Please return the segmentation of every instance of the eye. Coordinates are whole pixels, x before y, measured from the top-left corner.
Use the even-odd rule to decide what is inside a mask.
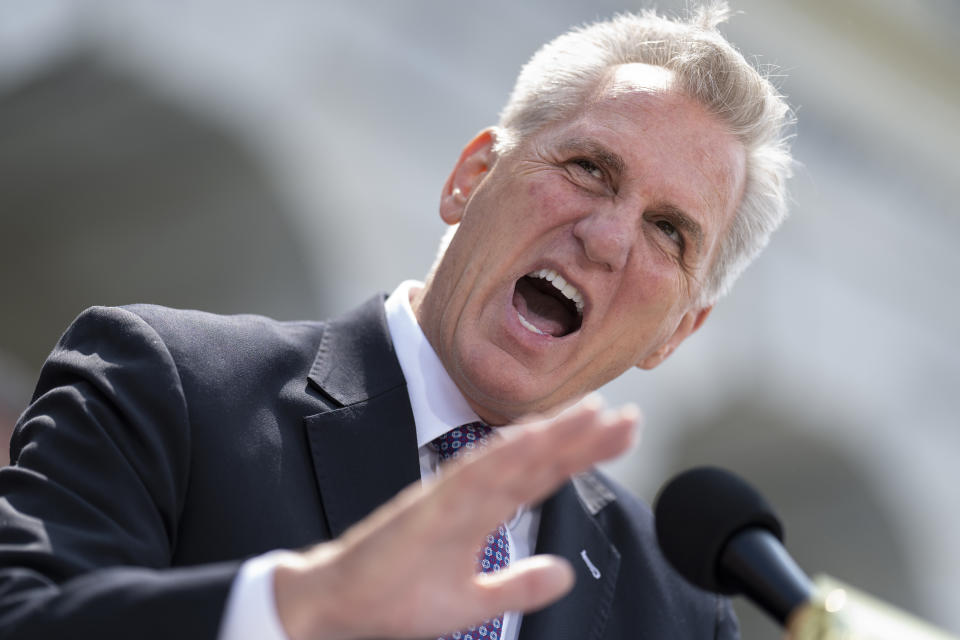
[[[573,161],[573,164],[580,168],[594,178],[601,180],[605,177],[603,170],[597,165],[589,159],[581,158]]]
[[[673,224],[666,220],[658,220],[655,224],[671,241],[675,242],[678,246],[683,247],[684,243],[683,237],[676,227]]]

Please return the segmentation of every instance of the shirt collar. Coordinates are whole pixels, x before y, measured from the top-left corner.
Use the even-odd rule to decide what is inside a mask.
[[[410,303],[410,293],[425,286],[421,282],[409,280],[400,284],[384,303],[387,323],[397,358],[404,376],[416,427],[418,447],[423,447],[437,437],[456,426],[480,420],[476,413],[469,406],[459,389],[452,380],[424,334],[415,316]]]

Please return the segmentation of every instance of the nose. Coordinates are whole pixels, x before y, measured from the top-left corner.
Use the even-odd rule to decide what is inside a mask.
[[[588,259],[593,262],[605,266],[613,272],[623,269],[631,252],[636,230],[634,217],[625,212],[616,210],[607,209],[600,211],[595,211],[581,219],[574,225],[573,234],[580,242]]]

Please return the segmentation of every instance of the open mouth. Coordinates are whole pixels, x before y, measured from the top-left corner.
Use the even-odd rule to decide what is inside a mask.
[[[541,269],[521,277],[516,283],[513,298],[513,302],[522,325],[533,333],[555,337],[563,337],[576,331],[581,327],[584,307],[583,296],[576,287],[569,283],[553,269]]]

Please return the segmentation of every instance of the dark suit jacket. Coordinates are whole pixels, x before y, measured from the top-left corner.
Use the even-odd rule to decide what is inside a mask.
[[[386,327],[381,296],[346,316],[331,322],[279,322],[256,316],[222,316],[143,305],[88,310],[67,330],[43,368],[33,402],[22,417],[11,442],[13,466],[0,470],[0,638],[215,638],[227,593],[243,559],[275,548],[298,548],[335,537],[420,476],[415,431],[405,384]],[[727,638],[737,634],[727,602],[687,586],[665,564],[656,547],[649,510],[604,477],[593,472],[576,478],[543,504],[537,551],[564,555],[578,571],[574,592],[545,610],[524,616],[521,639]]]

